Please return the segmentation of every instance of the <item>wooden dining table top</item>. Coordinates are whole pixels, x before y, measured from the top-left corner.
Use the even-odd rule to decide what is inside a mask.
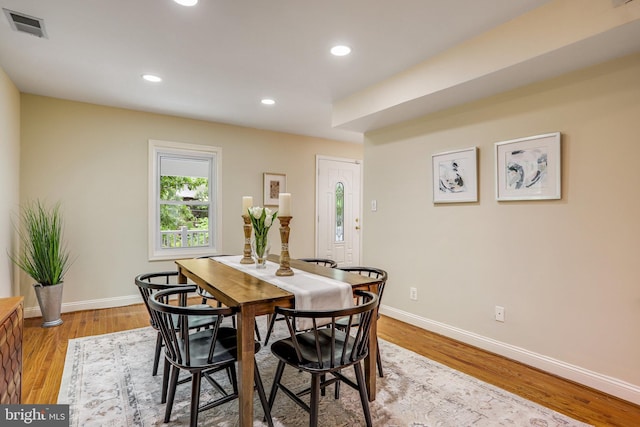
[[[292,294],[266,282],[257,277],[252,276],[230,266],[215,261],[209,258],[201,259],[187,259],[176,261],[186,275],[198,285],[212,294],[216,299],[227,306],[236,307],[268,301],[272,302],[281,300],[285,301],[294,298]]]
[[[192,258],[175,261],[186,275],[195,283],[212,294],[225,305],[239,307],[249,304],[265,305],[265,310],[257,309],[257,314],[266,314],[276,303],[286,306],[291,306],[294,298],[293,294],[263,280],[225,264],[215,261],[215,258]],[[290,263],[291,268],[300,270],[350,284],[355,289],[367,289],[377,284],[379,280],[341,270],[292,259]],[[271,254],[268,259],[273,262],[279,262],[279,257]]]

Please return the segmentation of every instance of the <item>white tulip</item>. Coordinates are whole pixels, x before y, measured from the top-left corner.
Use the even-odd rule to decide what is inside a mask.
[[[251,209],[251,213],[254,218],[259,219],[260,219],[262,215],[263,209],[262,207],[254,207],[252,208]]]

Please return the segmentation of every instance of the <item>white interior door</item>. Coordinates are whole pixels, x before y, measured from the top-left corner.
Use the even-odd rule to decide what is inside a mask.
[[[361,161],[353,160],[325,158],[317,156],[317,213],[316,256],[322,258],[329,258],[335,260],[341,266],[349,266],[360,265],[361,208]]]

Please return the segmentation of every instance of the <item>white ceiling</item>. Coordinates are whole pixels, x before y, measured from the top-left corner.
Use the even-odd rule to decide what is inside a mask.
[[[0,65],[21,92],[105,105],[360,143],[361,133],[331,127],[332,103],[364,89],[461,42],[543,4],[549,0],[201,0],[196,7],[182,7],[170,0],[0,0],[0,6],[43,19],[49,38],[43,39],[13,31],[4,15],[0,15]],[[332,57],[329,48],[337,43],[350,45],[354,51],[349,57]],[[163,77],[163,83],[153,85],[140,79],[142,73],[153,73]],[[261,97],[272,97],[278,104],[268,107],[260,104]]]

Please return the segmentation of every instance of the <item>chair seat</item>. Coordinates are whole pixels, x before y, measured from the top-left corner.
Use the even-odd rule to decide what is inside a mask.
[[[185,367],[194,367],[199,368],[204,366],[224,364],[226,362],[232,362],[236,360],[237,348],[236,329],[225,327],[220,327],[218,331],[218,342],[215,347],[213,357],[209,360],[209,351],[211,347],[211,342],[213,330],[207,329],[189,334],[189,344],[190,358],[188,366],[185,363]],[[184,343],[181,343],[180,348],[184,360],[186,360]]]
[[[192,320],[189,326],[193,329],[197,329],[206,327],[211,325],[214,320],[214,318],[210,316],[192,316]],[[150,323],[153,328],[157,330],[159,329],[155,321],[152,316],[150,319]],[[179,319],[179,315],[172,315],[173,320],[175,324],[178,324]],[[209,307],[203,303],[199,305],[195,305],[191,307],[198,308],[203,308]]]
[[[237,330],[229,327],[220,327],[218,331],[217,342],[214,351],[213,358],[209,361],[209,352],[211,345],[212,334],[213,330],[207,329],[189,334],[190,367],[200,367],[213,364],[216,365],[224,363],[227,361],[233,361],[237,359]],[[257,340],[254,347],[254,352],[258,352],[262,346]],[[180,345],[180,350],[184,355],[184,345]]]
[[[300,354],[299,358],[292,338],[287,338],[276,341],[271,346],[271,350],[274,355],[286,363],[293,365],[307,371],[326,370],[333,360],[340,360],[345,346],[346,333],[339,330],[335,331],[335,338],[333,355],[332,359],[331,344],[331,329],[322,329],[317,331],[317,335],[313,331],[297,334],[296,338]],[[364,356],[354,360],[350,360],[352,354],[354,341],[351,336],[348,343],[348,347],[345,353],[345,359],[346,363],[341,363],[339,370],[354,363],[363,358]],[[320,349],[320,361],[317,354],[316,342]]]
[[[337,327],[340,327],[345,328],[349,326],[349,319],[347,318],[343,318],[341,319],[337,319],[336,322]],[[351,326],[358,326],[360,321],[360,317],[359,315],[355,315],[351,320]]]
[[[190,329],[196,329],[206,327],[211,325],[214,320],[214,317],[205,315],[194,315],[196,316],[191,316],[190,321]],[[190,307],[197,308],[206,308],[210,306],[203,304],[199,304],[197,305],[193,305]],[[179,315],[172,315],[175,323],[178,324]]]

